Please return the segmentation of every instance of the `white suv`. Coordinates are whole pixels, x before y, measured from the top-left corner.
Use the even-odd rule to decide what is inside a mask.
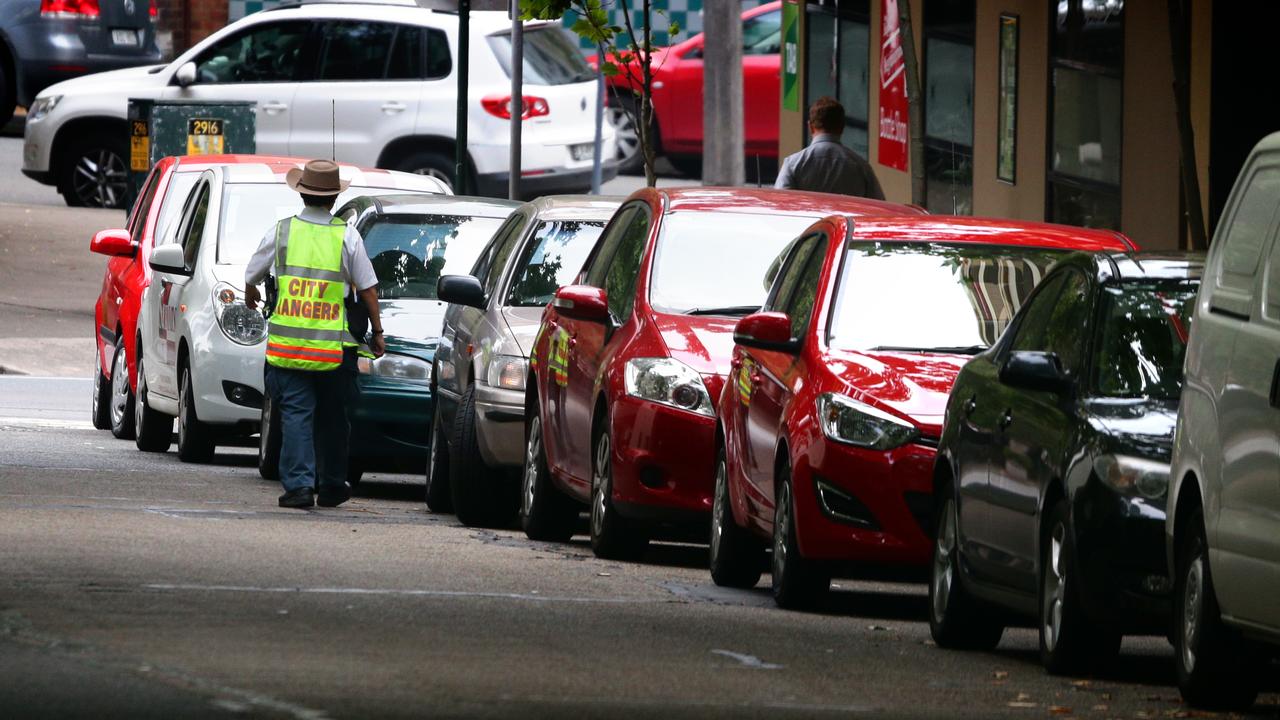
[[[59,83],[41,92],[30,109],[25,132],[23,174],[56,187],[70,205],[119,206],[123,200],[128,166],[127,104],[129,98],[256,102],[256,153],[304,157],[331,157],[351,164],[430,174],[454,185],[458,14],[422,9],[409,0],[384,0],[377,2],[322,2],[287,6],[255,13],[218,31],[168,64],[100,73]],[[590,186],[596,94],[595,75],[564,31],[553,23],[527,23],[524,38],[524,108],[522,190],[529,195],[585,190]],[[474,12],[471,18],[468,145],[474,191],[484,195],[506,196],[510,149],[510,20],[501,12]],[[602,156],[613,158],[614,130],[605,122]],[[607,165],[606,180],[617,172]]]
[[[1280,132],[1266,137],[1254,150],[1236,182],[1211,245],[1195,307],[1185,362],[1185,379],[1176,426],[1165,535],[1175,584],[1175,641],[1179,684],[1185,701],[1194,705],[1237,710],[1252,705],[1267,671],[1267,657],[1280,650],[1280,212]]]

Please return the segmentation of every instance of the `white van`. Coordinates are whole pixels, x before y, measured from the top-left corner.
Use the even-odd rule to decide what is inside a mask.
[[[1229,709],[1248,708],[1256,697],[1271,656],[1280,644],[1280,133],[1274,133],[1257,144],[1237,180],[1213,240],[1195,308],[1186,358],[1185,380],[1177,422],[1166,528],[1167,550],[1176,588],[1173,640],[1177,651],[1179,685],[1185,700],[1192,705]]]

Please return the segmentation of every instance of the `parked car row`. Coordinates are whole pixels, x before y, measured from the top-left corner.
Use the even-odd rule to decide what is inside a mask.
[[[1279,133],[1259,146],[1236,186],[1209,256],[1141,252],[1119,233],[1019,221],[926,215],[914,207],[840,196],[743,188],[644,189],[621,199],[547,198],[517,208],[469,198],[362,198],[348,204],[368,243],[379,243],[377,225],[402,211],[391,264],[378,272],[389,334],[400,292],[448,306],[412,321],[421,353],[385,373],[416,382],[418,399],[372,400],[368,408],[392,405],[426,448],[419,461],[432,511],[454,510],[466,525],[520,526],[533,541],[566,541],[585,523],[596,556],[635,560],[654,539],[709,542],[709,576],[720,586],[751,588],[768,569],[774,598],[784,608],[819,607],[833,577],[887,577],[928,582],[930,632],[942,649],[990,649],[1008,626],[1032,620],[1039,629],[1041,660],[1050,673],[1086,672],[1115,658],[1124,634],[1165,634],[1175,643],[1182,694],[1196,706],[1239,708],[1252,704],[1280,643],[1280,611],[1270,597],[1280,585],[1280,403],[1276,389],[1280,334],[1271,282],[1280,270],[1280,137]],[[426,218],[434,214],[491,218],[467,251],[458,232],[444,250]],[[355,410],[360,433],[377,424]]]

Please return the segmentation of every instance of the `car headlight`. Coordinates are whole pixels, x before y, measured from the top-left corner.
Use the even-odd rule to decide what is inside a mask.
[[[492,387],[514,390],[524,390],[526,385],[527,359],[521,356],[502,355],[494,355],[489,363],[487,374],[487,384]]]
[[[357,363],[358,371],[363,374],[406,381],[421,384],[429,384],[432,378],[432,367],[430,363],[422,359],[406,355],[393,353],[386,353],[382,357],[374,359],[360,357]]]
[[[224,334],[232,341],[244,345],[253,345],[263,341],[266,335],[267,323],[258,309],[252,309],[245,305],[238,291],[227,283],[218,283],[213,290],[213,304],[218,323]]]
[[[881,451],[893,449],[914,440],[919,434],[918,428],[908,422],[883,411],[840,394],[826,393],[817,398],[818,419],[825,435],[829,440]]]
[[[1097,457],[1094,462],[1094,469],[1099,478],[1118,492],[1131,496],[1136,495],[1152,500],[1164,498],[1167,492],[1171,467],[1167,463],[1125,455],[1105,454]]]
[[[699,373],[688,365],[670,358],[636,358],[628,361],[625,368],[625,391],[631,396],[708,416],[714,416],[714,409],[707,389]]]
[[[35,122],[40,120],[47,116],[60,102],[63,96],[59,95],[52,95],[39,98],[35,100],[29,110],[27,120],[29,122]]]

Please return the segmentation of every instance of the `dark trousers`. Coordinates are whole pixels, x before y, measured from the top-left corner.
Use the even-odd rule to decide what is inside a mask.
[[[267,364],[265,377],[266,389],[280,413],[281,446],[279,468],[280,479],[286,491],[304,488],[342,492],[347,477],[348,465],[349,424],[346,413],[346,406],[355,392],[356,356],[354,349],[347,349],[340,369],[329,371],[313,371],[284,369]]]

